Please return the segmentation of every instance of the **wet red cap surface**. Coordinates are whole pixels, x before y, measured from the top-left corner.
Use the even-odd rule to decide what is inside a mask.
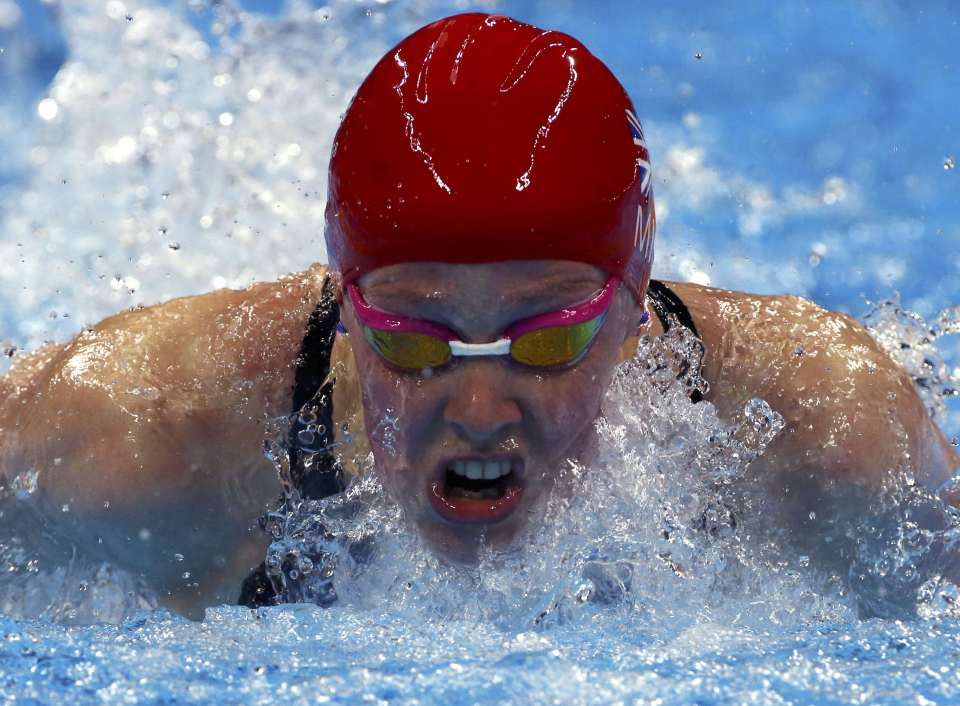
[[[537,259],[563,259],[589,263],[622,277],[636,294],[645,290],[652,262],[655,225],[650,162],[641,127],[626,92],[607,67],[571,36],[522,23],[507,17],[470,13],[439,20],[411,34],[382,58],[357,91],[337,133],[330,168],[326,234],[330,261],[349,281],[384,265],[421,261],[473,263]]]

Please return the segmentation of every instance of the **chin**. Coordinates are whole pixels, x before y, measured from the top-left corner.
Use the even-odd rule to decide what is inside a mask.
[[[482,550],[507,551],[527,526],[526,514],[522,509],[509,518],[495,524],[455,523],[440,518],[429,510],[416,523],[416,529],[435,553],[439,556],[454,563],[471,565],[477,563]]]

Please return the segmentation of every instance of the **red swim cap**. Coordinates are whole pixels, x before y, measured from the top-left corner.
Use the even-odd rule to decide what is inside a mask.
[[[586,262],[622,277],[637,296],[646,289],[652,262],[655,222],[649,154],[629,97],[612,73],[575,38],[499,16],[471,13],[439,20],[410,35],[381,59],[357,91],[336,136],[330,166],[326,237],[330,262],[349,281],[383,265],[417,261],[484,263],[509,260],[558,259]]]

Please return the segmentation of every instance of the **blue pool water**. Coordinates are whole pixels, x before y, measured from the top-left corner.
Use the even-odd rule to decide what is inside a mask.
[[[125,307],[274,277],[325,259],[321,230],[326,159],[339,116],[360,79],[384,50],[419,24],[452,12],[490,8],[577,35],[612,67],[633,96],[652,148],[660,223],[655,275],[753,291],[801,294],[835,309],[863,316],[870,302],[895,297],[928,320],[960,301],[960,157],[958,105],[960,6],[944,1],[663,3],[369,1],[216,3],[131,0],[0,1],[0,341],[5,349],[29,350]],[[809,570],[803,556],[782,556],[746,529],[708,540],[689,530],[691,510],[711,498],[695,464],[720,422],[667,393],[660,417],[633,407],[629,390],[612,390],[621,415],[606,434],[607,496],[594,492],[531,540],[530,550],[471,572],[444,567],[402,530],[389,508],[367,518],[383,532],[377,563],[341,576],[335,607],[215,608],[200,623],[142,608],[152,601],[132,580],[78,562],[67,570],[42,564],[0,584],[8,616],[0,619],[0,692],[5,703],[487,703],[960,703],[960,616],[955,589],[928,582],[882,617],[864,617],[864,598]],[[646,443],[670,454],[671,479],[647,477]],[[119,623],[83,627],[83,616],[54,608],[93,603]],[[945,379],[959,374],[956,335],[937,340]],[[862,557],[872,567],[886,551],[921,564],[922,541]],[[948,411],[939,420],[950,436],[960,431],[958,417]],[[2,542],[4,562],[28,563]],[[660,536],[667,520],[677,531],[667,547]],[[956,525],[937,538],[960,545]],[[903,322],[890,324],[899,336],[911,335]]]

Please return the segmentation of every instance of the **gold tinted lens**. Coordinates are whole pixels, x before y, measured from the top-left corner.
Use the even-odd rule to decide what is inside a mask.
[[[559,366],[572,363],[583,354],[596,335],[602,325],[605,313],[593,319],[577,324],[538,329],[522,335],[512,342],[511,353],[513,359],[526,365],[541,367]]]
[[[445,341],[427,334],[407,332],[386,331],[364,327],[364,335],[374,350],[392,364],[406,369],[421,369],[435,367],[445,364],[449,360],[451,353],[449,345]]]

